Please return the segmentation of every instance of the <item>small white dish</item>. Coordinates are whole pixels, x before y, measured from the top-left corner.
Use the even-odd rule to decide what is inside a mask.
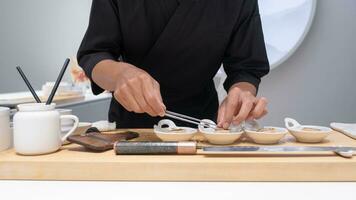
[[[166,119],[159,121],[158,125],[154,125],[154,132],[158,138],[159,138],[163,141],[187,141],[191,140],[197,131],[196,129],[188,127],[177,127],[173,121]]]
[[[241,136],[243,133],[243,129],[239,126],[233,126],[228,130],[219,129],[207,128],[202,124],[198,126],[200,131],[208,141],[209,143],[219,145],[226,145],[235,143]],[[205,121],[209,123],[214,123],[213,121],[206,119],[202,120]]]
[[[92,123],[92,127],[96,127],[99,131],[103,132],[112,131],[116,130],[116,122],[110,122],[106,120],[103,120],[99,121]]]
[[[61,82],[58,87],[56,93],[56,95],[61,95],[61,93],[69,92],[71,91],[71,87],[72,87],[70,83],[66,82]],[[42,86],[42,92],[44,96],[49,96],[55,84],[55,82],[47,82],[43,85]]]
[[[268,126],[265,126],[265,127],[259,130],[251,130],[245,129],[245,131],[248,137],[252,139],[255,143],[260,144],[275,144],[279,142],[288,132],[288,130],[284,128]]]
[[[73,135],[84,135],[88,129],[92,126],[92,123],[86,122],[79,122],[78,126],[72,134]],[[62,126],[61,129],[61,133],[62,135],[69,131],[73,126]],[[63,144],[69,144],[70,142],[66,140]]]
[[[321,142],[328,136],[332,133],[332,129],[327,127],[310,125],[303,125],[299,124],[296,120],[289,118],[285,118],[285,125],[286,127],[292,135],[296,138],[298,142],[307,143],[319,143]]]

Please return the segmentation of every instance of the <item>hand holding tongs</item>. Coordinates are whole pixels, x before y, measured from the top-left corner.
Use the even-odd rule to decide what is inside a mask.
[[[201,120],[196,118],[181,114],[170,111],[167,110],[165,116],[189,123],[199,125],[203,125],[205,127],[210,128],[217,129],[217,125],[213,122],[205,121],[206,120]]]

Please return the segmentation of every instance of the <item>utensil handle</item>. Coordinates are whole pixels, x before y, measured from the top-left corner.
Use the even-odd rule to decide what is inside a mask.
[[[61,121],[63,119],[70,119],[74,121],[74,125],[73,126],[61,139],[62,142],[64,142],[67,138],[68,137],[75,131],[79,124],[79,120],[77,116],[71,115],[61,115],[60,117]]]
[[[162,120],[158,122],[158,127],[161,129],[175,129],[177,128],[174,122],[170,120],[166,119]]]
[[[176,154],[182,154],[191,155],[196,154],[197,148],[196,142],[135,142],[123,141],[119,141],[114,144],[114,150],[117,155],[153,155]]]
[[[285,118],[284,122],[285,120],[285,125],[287,128],[291,128],[299,126],[301,126],[297,121],[291,118]]]

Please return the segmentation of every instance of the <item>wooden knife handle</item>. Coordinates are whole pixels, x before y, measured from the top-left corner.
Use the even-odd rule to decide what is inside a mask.
[[[196,142],[137,142],[123,141],[119,141],[114,144],[114,150],[117,155],[153,155],[176,154],[180,154],[191,155],[196,154],[197,148]]]

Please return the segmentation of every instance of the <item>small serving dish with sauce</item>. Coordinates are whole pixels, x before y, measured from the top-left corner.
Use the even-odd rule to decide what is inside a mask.
[[[332,130],[331,128],[321,126],[307,125],[303,125],[299,124],[296,120],[289,118],[285,118],[285,125],[291,134],[295,137],[298,142],[309,143],[318,143],[323,142],[323,141],[327,136],[331,134]]]
[[[243,129],[239,126],[231,126],[228,130],[217,128],[216,129],[212,128],[206,127],[202,124],[198,126],[200,131],[208,141],[209,143],[219,145],[226,145],[235,143],[241,136],[243,133]],[[216,123],[210,120],[205,119],[202,121],[204,121],[211,124],[212,123]]]
[[[266,126],[257,130],[253,130],[245,129],[245,131],[248,137],[253,140],[253,142],[257,143],[258,144],[274,144],[279,143],[279,142],[288,132],[288,130],[284,128],[268,126]]]
[[[158,138],[159,138],[163,141],[188,141],[192,139],[197,131],[198,130],[193,128],[187,127],[178,127],[173,121],[166,119],[162,119],[158,124],[154,126],[154,132]]]

